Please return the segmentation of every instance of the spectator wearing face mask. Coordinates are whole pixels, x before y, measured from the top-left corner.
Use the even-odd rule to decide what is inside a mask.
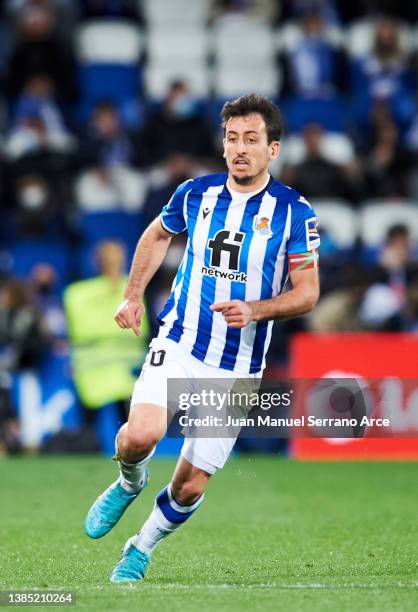
[[[42,238],[48,236],[52,238],[65,235],[67,230],[67,218],[65,204],[55,189],[46,178],[38,174],[27,174],[18,179],[15,189],[17,232],[19,238]]]
[[[133,212],[141,209],[145,195],[146,185],[146,179],[137,169],[138,161],[135,141],[132,135],[122,123],[117,106],[111,101],[104,100],[96,104],[86,132],[80,136],[77,157],[77,166],[83,170],[79,185],[79,205],[84,210],[117,210],[121,208]]]
[[[126,129],[122,125],[117,107],[113,102],[104,100],[98,103],[94,108],[91,119],[86,132],[81,139],[79,151],[79,164],[84,167],[90,166],[95,168],[110,169],[114,167],[123,165],[128,166],[134,164],[135,160],[135,149],[130,135]]]
[[[55,91],[53,83],[49,76],[45,74],[36,74],[28,79],[21,94],[17,99],[14,111],[13,122],[6,145],[5,152],[9,160],[15,161],[27,156],[39,155],[46,152],[55,153],[68,153],[72,148],[73,140],[66,128],[61,111],[55,99]]]
[[[197,106],[186,84],[182,81],[174,81],[170,87],[161,109],[154,113],[146,120],[145,125],[139,139],[139,145],[142,159],[146,165],[152,165],[161,161],[174,153],[181,153],[189,155],[196,159],[204,160],[214,158],[216,155],[211,135],[203,117],[199,114]]]
[[[366,329],[373,329],[391,331],[398,331],[413,324],[414,298],[414,278],[410,276],[417,263],[417,244],[412,238],[406,225],[400,223],[394,225],[389,228],[383,245],[377,254],[376,261],[380,274],[366,292],[360,309],[360,315]]]

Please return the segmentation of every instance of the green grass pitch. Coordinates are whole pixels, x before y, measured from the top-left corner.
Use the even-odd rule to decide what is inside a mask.
[[[0,537],[0,590],[45,589],[68,589],[76,592],[76,610],[127,610],[199,612],[228,610],[275,611],[406,611],[418,609],[417,551],[418,547],[418,467],[416,463],[301,463],[270,457],[235,457],[211,481],[204,504],[189,522],[156,549],[145,582],[128,585],[114,585],[109,582],[109,575],[127,538],[137,531],[151,509],[155,493],[169,481],[175,461],[155,459],[151,465],[151,483],[110,534],[100,540],[90,541],[83,533],[83,517],[96,496],[116,477],[116,465],[104,458],[29,458],[0,460],[1,506]]]

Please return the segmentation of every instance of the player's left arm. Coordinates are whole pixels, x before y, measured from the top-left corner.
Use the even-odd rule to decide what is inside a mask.
[[[291,228],[287,246],[288,265],[292,289],[284,293],[269,299],[254,301],[233,300],[212,305],[211,309],[216,312],[221,312],[229,326],[235,328],[243,328],[252,321],[264,321],[289,318],[307,313],[313,309],[319,299],[318,249],[320,242],[315,214],[311,206],[301,195],[292,205]]]
[[[242,328],[252,321],[266,321],[276,319],[283,319],[304,314],[312,310],[318,301],[320,291],[318,270],[317,266],[306,269],[289,271],[292,289],[280,295],[266,300],[250,301],[233,300],[212,305],[211,310],[222,313],[228,326],[234,328]]]

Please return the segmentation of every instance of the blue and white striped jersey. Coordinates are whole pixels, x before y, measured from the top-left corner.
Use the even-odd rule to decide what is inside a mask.
[[[293,189],[271,178],[265,188],[254,194],[230,192],[226,186],[227,174],[221,173],[188,180],[179,186],[169,202],[163,209],[161,220],[164,228],[175,235],[187,230],[188,242],[168,300],[159,317],[167,337],[184,346],[192,355],[210,365],[241,373],[256,373],[265,367],[265,355],[270,343],[273,321],[252,322],[242,329],[228,328],[221,313],[211,311],[209,305],[234,299],[245,300],[264,300],[277,295],[282,291],[288,276],[288,255],[315,250],[319,245],[315,214],[309,203]]]

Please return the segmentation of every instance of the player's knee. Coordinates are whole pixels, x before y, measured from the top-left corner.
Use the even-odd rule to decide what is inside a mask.
[[[172,490],[175,500],[179,503],[186,506],[194,504],[201,496],[204,491],[204,487],[202,487],[202,484],[193,480],[192,480],[177,484],[176,482],[172,482]]]
[[[128,455],[132,457],[140,458],[144,457],[150,453],[159,441],[160,437],[157,432],[153,429],[142,428],[140,431],[132,430],[128,425],[124,439],[123,447],[121,450],[122,455]]]

